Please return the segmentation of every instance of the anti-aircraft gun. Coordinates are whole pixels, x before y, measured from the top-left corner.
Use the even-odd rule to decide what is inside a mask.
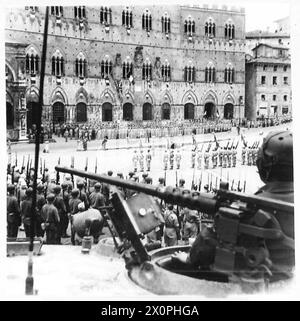
[[[119,253],[123,253],[130,278],[136,283],[150,291],[160,294],[199,294],[203,280],[217,281],[227,283],[235,282],[235,284],[242,282],[259,283],[268,282],[291,278],[294,266],[294,238],[287,236],[276,217],[283,214],[293,223],[294,205],[283,201],[276,200],[234,192],[228,190],[228,183],[220,183],[220,189],[214,194],[208,194],[171,187],[156,187],[114,177],[105,176],[60,166],[55,166],[57,171],[91,179],[109,184],[112,191],[111,198],[112,209],[108,213],[117,233],[119,238],[118,249]],[[191,246],[182,246],[168,247],[149,252],[145,248],[143,240],[146,234],[162,224],[164,220],[155,197],[168,203],[190,208],[208,214],[211,218],[213,235],[203,241],[215,245],[209,249],[209,253],[204,252],[204,256],[210,257],[205,265],[195,266],[175,261],[172,255],[176,251],[190,252]],[[135,195],[126,199],[117,187],[138,191]],[[280,253],[285,253],[285,258],[280,257]],[[182,284],[185,284],[183,292]]]

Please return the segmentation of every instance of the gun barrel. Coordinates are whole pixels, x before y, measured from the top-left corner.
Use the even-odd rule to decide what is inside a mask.
[[[75,170],[67,167],[57,166],[56,165],[55,170],[60,172],[67,173],[77,176],[84,177],[120,187],[144,193],[153,196],[157,197],[163,200],[167,203],[176,204],[183,207],[187,207],[193,209],[199,210],[208,214],[214,215],[216,212],[217,201],[210,196],[212,195],[203,196],[199,197],[198,195],[194,196],[191,196],[181,189],[168,186],[164,188],[153,186],[152,185],[139,183],[128,180],[121,179],[117,177],[110,177],[83,171],[81,170]]]
[[[211,194],[189,193],[179,188],[175,188],[170,186],[163,188],[122,179],[115,177],[106,176],[60,166],[56,166],[54,170],[61,172],[87,178],[117,186],[133,190],[157,197],[163,200],[167,203],[175,204],[193,209],[212,215],[216,213],[219,206],[228,204],[228,201],[239,201],[247,203],[253,209],[262,209],[273,213],[279,211],[281,211],[292,214],[294,213],[294,205],[290,203],[258,196],[247,195],[242,193],[234,192],[222,189],[218,190],[217,194],[217,198],[212,198]]]

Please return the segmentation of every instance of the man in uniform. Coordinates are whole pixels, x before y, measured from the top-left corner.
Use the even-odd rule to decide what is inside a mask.
[[[144,170],[144,156],[142,148],[140,151],[139,159],[140,171],[143,172]]]
[[[166,171],[168,167],[168,162],[169,156],[167,151],[166,149],[163,156],[164,170]]]
[[[207,149],[204,154],[204,168],[207,169],[209,168],[209,155],[210,157],[209,152]]]
[[[62,223],[61,221],[62,233],[62,237],[65,238],[70,236],[68,235],[67,234],[67,230],[69,222],[68,216],[70,212],[69,202],[71,195],[69,190],[68,189],[68,184],[65,182],[64,181],[61,185],[62,191],[62,196],[65,206],[67,215],[64,217]]]
[[[194,149],[192,149],[191,154],[191,168],[195,168],[196,153]]]
[[[223,157],[224,151],[223,153],[223,148],[222,146],[219,150],[219,166],[222,167],[223,165],[222,161],[223,163]]]
[[[25,195],[25,199],[22,201],[21,202],[20,207],[21,211],[21,215],[24,228],[26,237],[30,237],[30,227],[31,221],[30,219],[32,211],[32,197],[33,189],[30,187],[26,190]]]
[[[197,167],[198,170],[201,170],[202,166],[202,153],[200,149],[198,149],[197,154],[197,162],[198,166]]]
[[[246,155],[247,151],[245,146],[243,146],[242,149],[241,158],[242,156],[242,165],[245,165],[246,163]]]
[[[252,165],[252,150],[250,146],[249,145],[247,152],[247,165],[250,166]]]
[[[237,152],[236,148],[233,148],[232,153],[232,167],[236,167],[237,153]]]
[[[173,205],[168,205],[167,208],[164,213],[165,224],[164,233],[164,240],[165,246],[174,246],[178,244],[178,240],[180,239],[180,233],[179,224],[177,216],[174,212],[173,209]]]
[[[146,155],[146,161],[147,171],[150,171],[151,163],[152,158],[150,149],[149,149]]]
[[[85,206],[85,210],[87,210],[89,208],[89,204],[87,196],[84,190],[84,183],[81,179],[79,182],[78,180],[77,187],[79,191],[79,198],[83,203],[84,201]]]
[[[200,220],[198,213],[196,210],[191,210],[185,207],[182,211],[181,216],[183,216],[183,231],[182,236],[183,242],[184,240],[186,244],[189,244],[189,238],[191,238],[195,239],[197,236],[199,230],[199,226]]]
[[[8,193],[7,198],[7,237],[17,237],[18,233],[18,229],[21,224],[20,208],[17,199],[14,195],[15,190],[15,186],[13,184],[9,184],[7,188]]]
[[[56,208],[58,212],[59,218],[59,222],[57,225],[57,235],[56,233],[57,239],[57,244],[60,244],[61,242],[61,238],[63,234],[63,226],[62,222],[65,222],[67,215],[65,204],[63,199],[61,195],[61,189],[60,185],[56,185],[54,188],[54,193],[55,197],[53,203],[53,204]]]
[[[225,168],[227,167],[228,159],[228,151],[226,147],[224,147],[222,161],[222,167]]]
[[[177,169],[180,169],[181,158],[181,154],[179,149],[177,149],[177,152],[175,158]]]
[[[39,237],[43,237],[44,235],[44,231],[42,228],[41,224],[44,223],[44,220],[42,216],[42,207],[46,204],[46,200],[44,194],[44,187],[42,184],[38,184],[37,186],[36,207],[37,208],[36,215],[37,213],[36,220],[36,235]]]
[[[229,147],[227,151],[227,167],[230,168],[231,168],[232,160],[232,149]]]
[[[170,165],[170,170],[173,170],[174,164],[174,149],[170,149],[169,159]]]
[[[218,155],[217,148],[215,148],[212,153],[212,160],[213,168],[216,168],[217,166],[218,159]]]
[[[59,215],[57,209],[54,205],[53,203],[55,198],[55,195],[51,193],[50,192],[47,196],[47,204],[45,204],[42,208],[42,216],[45,222],[44,225],[46,233],[46,243],[49,244],[57,244],[58,236],[57,238],[58,230],[58,225],[60,221]]]
[[[101,185],[98,181],[94,186],[94,191],[90,194],[89,199],[91,207],[92,208],[99,210],[100,213],[101,211],[101,206],[102,208],[105,204],[105,200],[104,195],[100,192],[101,188]]]
[[[179,178],[179,188],[180,188],[184,189],[185,187],[185,180],[181,178],[180,180]]]
[[[158,187],[164,188],[165,186],[165,179],[162,177],[161,176],[158,180],[159,182]]]
[[[146,178],[148,177],[148,173],[144,173],[142,174],[142,178],[141,182],[142,184],[146,184]]]
[[[138,157],[137,152],[135,149],[134,152],[132,159],[133,163],[133,166],[134,172],[137,172],[138,162]]]

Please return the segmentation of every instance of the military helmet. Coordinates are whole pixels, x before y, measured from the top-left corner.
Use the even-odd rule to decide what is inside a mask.
[[[96,183],[95,183],[94,187],[95,189],[100,190],[101,186],[102,185],[98,182]]]
[[[129,172],[129,174],[128,174],[131,179],[134,175],[134,172]]]
[[[258,168],[259,174],[263,182],[267,182],[270,179],[275,176],[278,180],[283,181],[288,181],[293,180],[293,139],[291,131],[273,131],[268,134],[264,139],[262,144],[258,152],[256,164]]]
[[[148,177],[146,177],[145,180],[147,184],[151,184],[152,182],[152,178]]]
[[[7,191],[9,192],[13,192],[15,190],[15,186],[13,184],[9,184],[7,187]]]
[[[119,172],[117,174],[118,177],[123,178],[123,173]]]
[[[159,183],[164,183],[165,181],[166,180],[162,177],[161,177],[157,180],[159,180]]]
[[[43,191],[44,190],[44,186],[42,184],[38,184],[37,187],[38,192],[39,191]]]
[[[113,171],[110,170],[106,173],[110,176],[112,176],[113,175]]]
[[[77,189],[73,189],[71,192],[72,197],[77,197],[79,194],[79,190]]]
[[[55,195],[53,193],[49,193],[46,198],[47,198],[48,201],[53,202],[55,198]]]
[[[33,191],[32,187],[28,187],[30,188],[27,188],[25,193],[27,196],[31,196],[33,192]]]
[[[84,182],[83,181],[79,181],[78,183],[77,181],[77,186],[78,188],[82,188],[84,186]]]
[[[143,173],[142,176],[144,178],[148,177],[148,173]]]
[[[53,190],[55,194],[59,194],[61,191],[61,186],[59,185],[55,185],[57,186],[54,186]]]
[[[185,180],[182,178],[180,179],[179,180],[180,185],[181,184],[185,184]]]
[[[64,181],[61,185],[62,189],[66,189],[68,186],[69,185],[65,182]]]

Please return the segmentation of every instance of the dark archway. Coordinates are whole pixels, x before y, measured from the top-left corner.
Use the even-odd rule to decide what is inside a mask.
[[[233,114],[234,108],[232,103],[227,103],[226,105],[225,103],[224,110],[224,119],[233,119]]]
[[[55,102],[52,107],[53,117],[52,116],[53,122],[53,124],[60,124],[65,122],[65,105],[61,102]]]
[[[204,109],[204,117],[208,119],[213,119],[215,116],[215,107],[214,103],[210,102],[209,102],[205,104]]]
[[[133,119],[133,105],[130,103],[125,103],[123,106],[123,120],[128,121],[132,121]]]
[[[153,119],[153,108],[152,104],[149,103],[145,103],[143,106],[143,119],[144,121],[148,121]]]
[[[39,107],[39,104],[36,102],[28,102],[27,107],[27,130],[28,130],[32,128],[33,124],[37,124],[37,117],[38,113],[37,111]]]
[[[162,114],[161,112],[161,119],[164,120],[170,120],[170,114],[171,108],[169,103],[163,103],[161,110]]]
[[[113,120],[113,116],[112,111],[113,107],[111,103],[107,102],[102,105],[102,121],[111,121]]]
[[[195,108],[194,104],[190,103],[188,103],[184,105],[184,119],[189,120],[194,119]]]
[[[14,120],[14,116],[13,107],[11,103],[7,102],[6,103],[6,123],[7,129],[12,129],[13,127]]]
[[[76,105],[76,121],[79,122],[86,122],[87,120],[87,107],[85,103],[81,102]]]

